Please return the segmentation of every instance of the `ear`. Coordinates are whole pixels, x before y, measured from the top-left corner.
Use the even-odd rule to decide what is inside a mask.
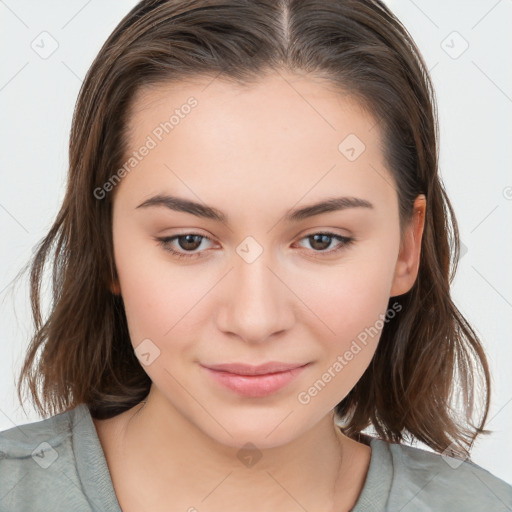
[[[422,194],[417,197],[413,206],[413,215],[410,221],[406,227],[401,241],[399,253],[395,269],[390,297],[398,296],[408,292],[413,286],[417,276],[419,267],[421,252],[421,244],[425,220],[426,202],[426,197]]]
[[[121,294],[120,287],[119,283],[116,281],[110,284],[109,288],[113,295],[119,295]]]
[[[116,295],[120,295],[121,293],[120,285],[118,280],[117,275],[112,275],[108,281],[108,287],[112,294]]]

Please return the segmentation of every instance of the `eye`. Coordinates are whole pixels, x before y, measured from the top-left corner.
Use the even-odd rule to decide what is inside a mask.
[[[212,240],[205,236],[188,232],[187,234],[177,235],[170,237],[165,237],[156,239],[162,247],[173,255],[179,258],[198,258],[204,256],[204,252],[190,252],[199,248],[203,240]],[[175,249],[170,245],[176,240],[178,241],[178,245],[185,253]]]
[[[211,239],[203,235],[192,233],[177,235],[171,237],[155,238],[158,242],[166,251],[179,258],[200,258],[205,256],[205,250],[201,251],[197,251],[204,240],[212,241]],[[310,241],[314,253],[325,254],[331,254],[340,251],[354,242],[353,238],[343,236],[328,232],[322,232],[318,233],[312,233],[301,239]],[[325,249],[331,245],[333,239],[339,242],[335,248],[327,251]],[[178,241],[178,247],[172,245],[174,241]]]
[[[314,252],[322,254],[331,254],[339,251],[345,248],[354,242],[353,238],[343,236],[328,232],[322,232],[318,233],[312,233],[302,238],[301,240],[308,240]],[[330,246],[333,240],[338,240],[339,242],[335,248],[327,251],[325,249]]]

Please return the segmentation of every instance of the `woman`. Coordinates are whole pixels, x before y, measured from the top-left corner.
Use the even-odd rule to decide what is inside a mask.
[[[512,488],[467,459],[476,436],[484,432],[489,400],[489,370],[479,339],[450,299],[450,281],[458,256],[457,224],[437,170],[437,130],[434,95],[421,55],[398,19],[379,1],[141,1],[119,24],[100,51],[85,80],[76,107],[71,134],[68,188],[59,216],[35,256],[32,267],[33,311],[37,327],[19,380],[19,394],[25,382],[39,411],[52,417],[0,434],[2,510],[186,510],[190,511],[497,510],[512,506]],[[39,289],[44,263],[54,258],[54,302],[47,319],[41,319]],[[408,439],[421,441],[439,454],[400,444]],[[465,410],[453,412],[454,398],[460,398]],[[482,383],[483,396],[475,396],[474,385]],[[362,432],[372,425],[375,437]]]

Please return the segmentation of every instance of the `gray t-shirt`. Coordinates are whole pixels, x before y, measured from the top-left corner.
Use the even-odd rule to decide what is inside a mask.
[[[0,432],[0,512],[41,511],[61,512],[121,511],[98,436],[88,408],[84,403],[73,409],[40,421],[19,426]],[[443,456],[417,448],[388,442],[365,436],[372,449],[370,465],[364,486],[353,512],[401,511],[498,512],[512,511],[512,486],[471,462]]]

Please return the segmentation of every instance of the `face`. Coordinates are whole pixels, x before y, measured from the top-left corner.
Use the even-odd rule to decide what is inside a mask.
[[[164,410],[223,444],[242,447],[249,439],[259,447],[273,447],[294,439],[324,420],[359,380],[375,352],[391,296],[406,292],[412,283],[403,281],[397,194],[380,147],[380,132],[374,121],[356,102],[312,78],[275,74],[245,88],[216,79],[161,86],[138,93],[130,118],[129,157],[135,150],[137,161],[114,189],[113,230],[115,260],[119,281],[114,287],[123,297],[132,344]],[[252,367],[275,361],[297,370],[261,369],[262,375],[239,375],[255,368],[211,368],[236,363]],[[337,200],[328,207],[306,208],[330,200]]]

